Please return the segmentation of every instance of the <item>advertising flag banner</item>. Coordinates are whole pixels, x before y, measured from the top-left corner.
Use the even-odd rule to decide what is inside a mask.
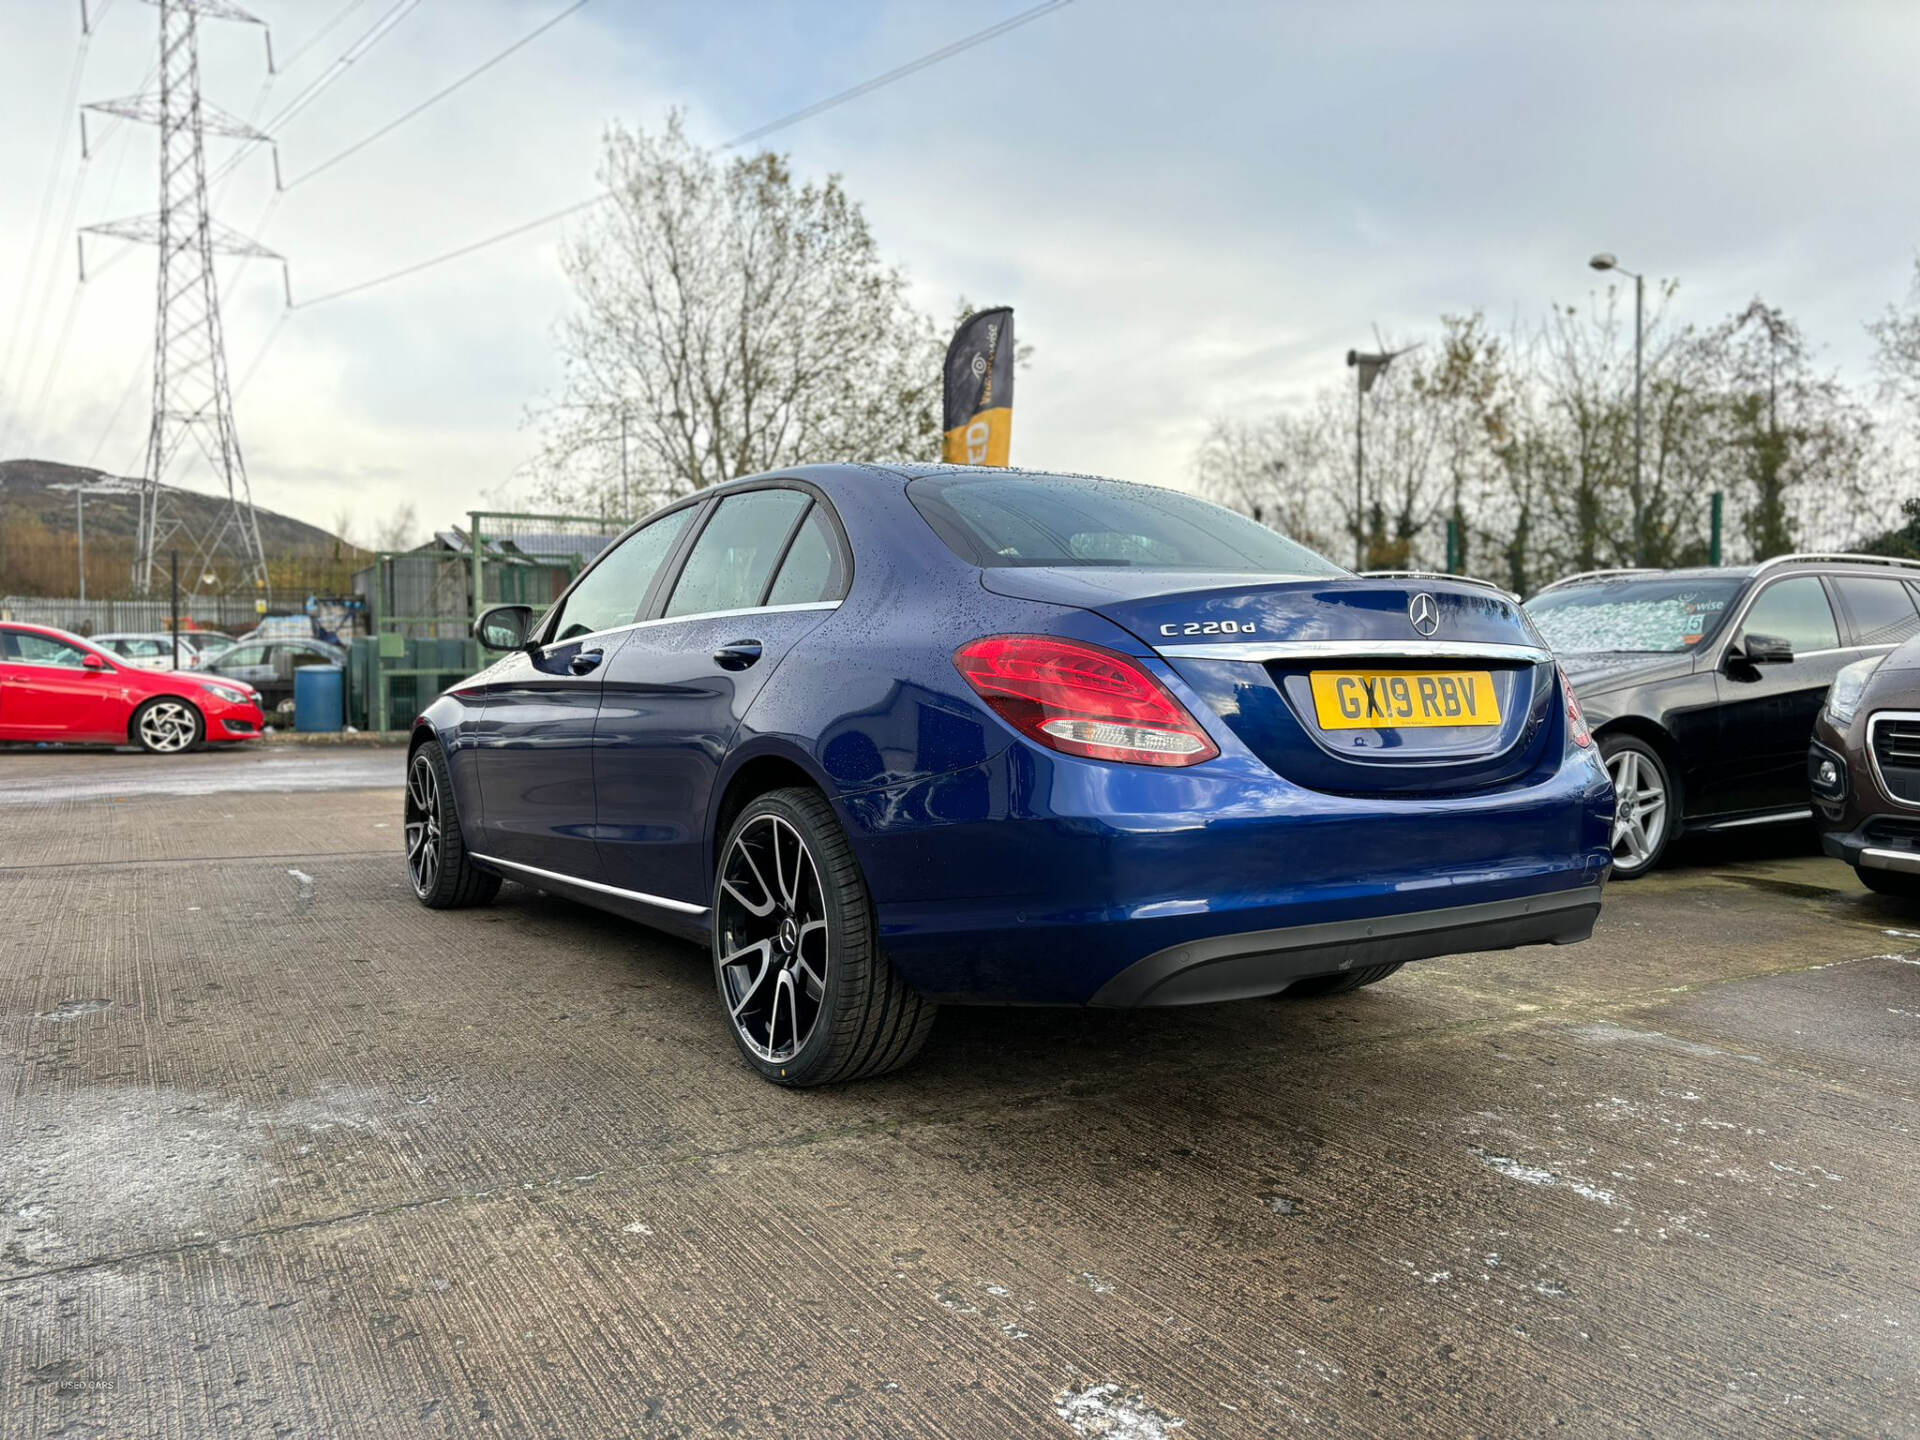
[[[944,382],[944,461],[955,464],[1005,466],[1009,464],[1014,362],[1013,311],[1002,307],[974,313],[957,329],[947,352]]]

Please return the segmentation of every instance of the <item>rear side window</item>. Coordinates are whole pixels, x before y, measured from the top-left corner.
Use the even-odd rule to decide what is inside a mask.
[[[809,511],[783,562],[768,598],[768,605],[783,605],[816,603],[843,599],[847,588],[846,567],[833,528],[817,502]]]
[[[1813,576],[1799,576],[1776,582],[1763,591],[1746,617],[1742,632],[1788,639],[1797,655],[1818,650],[1838,648],[1839,638],[1833,614],[1820,580]]]
[[[1897,645],[1920,631],[1920,615],[1906,586],[1897,580],[1859,577],[1837,577],[1834,583],[1853,622],[1856,644],[1864,646]]]
[[[651,585],[696,508],[688,505],[648,524],[604,555],[564,599],[553,632],[554,643],[631,624],[646,598]]]
[[[982,567],[1148,567],[1219,573],[1333,576],[1347,573],[1319,555],[1248,518],[1192,496],[1154,486],[1057,476],[985,474],[921,478],[907,487],[910,499],[939,535],[960,557]]]
[[[771,489],[732,495],[721,501],[691,550],[664,614],[669,617],[758,607],[802,511],[811,503],[802,491]]]

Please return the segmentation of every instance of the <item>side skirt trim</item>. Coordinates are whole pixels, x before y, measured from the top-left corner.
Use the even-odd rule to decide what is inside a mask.
[[[1686,827],[1690,833],[1708,833],[1752,826],[1806,820],[1812,818],[1812,808],[1798,808],[1721,821],[1692,821]]]
[[[682,901],[630,890],[555,872],[470,851],[470,858],[484,864],[558,885],[571,886],[686,915],[705,917],[709,908]]]

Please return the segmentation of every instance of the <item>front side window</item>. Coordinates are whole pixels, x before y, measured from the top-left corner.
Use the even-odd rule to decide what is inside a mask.
[[[83,668],[87,652],[63,641],[29,631],[8,632],[8,658],[27,664],[76,669]]]
[[[1057,476],[980,475],[923,477],[907,487],[910,500],[937,533],[961,557],[978,566],[1119,567],[1161,568],[1216,573],[1330,577],[1347,573],[1333,563],[1251,519],[1192,496],[1154,486]]]
[[[1754,603],[1743,624],[1743,635],[1765,635],[1789,640],[1796,655],[1838,647],[1839,640],[1836,623],[1822,583],[1817,577],[1806,575],[1778,581],[1768,586]]]
[[[216,667],[224,672],[246,667],[260,666],[266,662],[267,647],[260,643],[233,647],[220,656]]]
[[[1677,653],[1694,650],[1715,633],[1745,582],[1736,577],[1707,578],[1679,577],[1622,577],[1574,583],[1544,592],[1525,605],[1528,615],[1552,649],[1559,653]]]
[[[663,516],[640,529],[603,556],[564,599],[552,633],[555,643],[632,624],[658,573],[697,507],[689,505]]]
[[[732,495],[722,500],[690,552],[664,614],[668,617],[759,607],[794,526],[811,500],[805,493],[785,489],[768,489]]]

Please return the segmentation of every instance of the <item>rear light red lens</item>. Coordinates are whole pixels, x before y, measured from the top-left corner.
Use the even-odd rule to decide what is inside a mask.
[[[1218,756],[1214,742],[1163,684],[1131,658],[1098,646],[1041,636],[1015,635],[984,638],[962,647],[953,657],[957,668],[990,707],[1019,732],[1043,746],[1066,754],[1117,762],[1168,767],[1190,766]]]
[[[1559,672],[1559,679],[1565,701],[1570,737],[1575,745],[1582,748],[1589,748],[1593,742],[1572,686],[1565,673],[1563,669]]]

